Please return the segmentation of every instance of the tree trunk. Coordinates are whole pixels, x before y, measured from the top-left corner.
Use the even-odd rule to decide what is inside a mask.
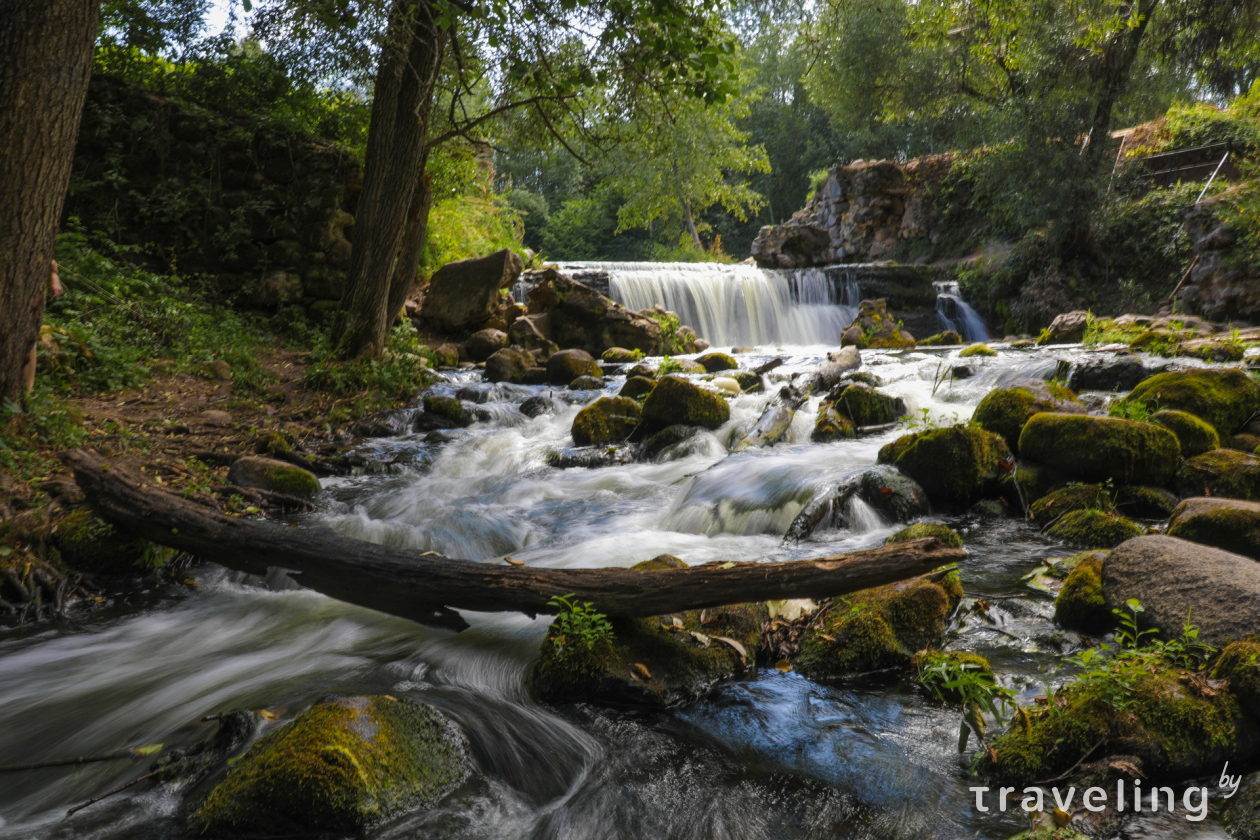
[[[458,628],[467,626],[453,609],[523,612],[530,615],[554,613],[551,597],[573,594],[609,615],[646,616],[743,602],[841,595],[921,574],[964,558],[965,552],[933,539],[914,540],[833,557],[777,563],[717,563],[685,569],[650,571],[619,568],[577,569],[500,565],[417,554],[412,551],[352,539],[320,527],[296,527],[278,522],[230,517],[149,485],[144,477],[119,469],[95,454],[78,450],[60,453],[63,461],[73,469],[76,481],[101,515],[144,538],[251,574],[264,574],[269,566],[298,571],[298,583],[330,597],[420,622]]]
[[[391,285],[388,306],[388,323],[393,324],[417,279],[418,267],[427,238],[427,223],[432,203],[431,181],[427,173],[422,171],[414,190],[401,249],[398,256]],[[421,167],[426,166],[428,156],[426,151]]]
[[[73,154],[89,78],[100,0],[6,0],[0,8],[0,300],[0,397],[18,401],[24,389],[22,371],[39,333],[56,234],[71,171]]]
[[[684,195],[678,163],[676,155],[673,160],[673,167],[676,181],[678,196],[685,220],[692,235],[695,245],[698,250],[703,251],[704,249],[694,221],[691,208]]]
[[[402,241],[406,217],[422,164],[437,75],[446,36],[436,25],[433,7],[428,0],[395,0],[391,12],[389,29],[376,80],[361,194],[347,287],[333,335],[341,358],[380,357],[392,315],[389,309],[393,271]]]

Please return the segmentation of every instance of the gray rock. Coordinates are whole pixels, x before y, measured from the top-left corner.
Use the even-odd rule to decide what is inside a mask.
[[[836,352],[827,354],[827,359],[820,367],[813,380],[813,393],[820,393],[828,391],[840,382],[845,374],[860,369],[862,362],[860,352],[856,346],[847,346]]]
[[[1077,343],[1082,340],[1087,329],[1090,316],[1088,312],[1080,310],[1059,314],[1052,322],[1038,342],[1040,344],[1058,344]]]
[[[464,347],[467,354],[474,362],[482,362],[487,360],[493,353],[507,345],[507,334],[500,330],[488,328],[473,333],[465,343]]]
[[[500,382],[507,381],[518,382],[522,381],[525,375],[534,365],[534,357],[523,349],[516,347],[505,347],[495,352],[486,360],[485,377],[489,382]]]
[[[1125,392],[1131,390],[1147,378],[1159,372],[1162,368],[1148,369],[1139,358],[1132,356],[1122,356],[1071,365],[1067,378],[1068,386],[1074,390],[1107,391]]]
[[[1216,497],[1197,497],[1183,500],[1170,517],[1168,535],[1192,541],[1260,560],[1260,503]]]
[[[446,264],[437,270],[430,281],[421,313],[422,319],[436,329],[449,332],[480,328],[498,309],[501,301],[500,290],[511,287],[523,270],[521,258],[511,250],[505,249],[485,257],[458,261]]]

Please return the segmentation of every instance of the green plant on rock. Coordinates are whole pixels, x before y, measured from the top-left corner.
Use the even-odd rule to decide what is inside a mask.
[[[958,746],[960,754],[965,751],[972,730],[983,743],[985,737],[984,714],[989,714],[999,723],[1004,722],[1013,706],[1014,691],[998,684],[987,664],[980,656],[929,651],[917,656],[917,681],[943,702],[957,706],[962,714]]]
[[[669,355],[664,355],[662,361],[657,369],[658,376],[663,376],[684,371],[684,366],[678,361],[674,359]]]
[[[914,431],[927,431],[935,429],[948,428],[963,425],[956,411],[947,416],[943,413],[933,414],[930,408],[925,407],[918,410],[917,415],[908,415],[901,419],[901,427]]]
[[[1131,402],[1124,399],[1112,405],[1108,411],[1108,416],[1113,417],[1132,420],[1145,423],[1150,421],[1150,416],[1158,411],[1158,403],[1149,404],[1142,402]]]
[[[578,601],[573,593],[566,596],[554,596],[547,602],[558,610],[547,638],[558,652],[593,651],[602,645],[612,641],[613,629],[606,616],[596,610],[591,603]]]

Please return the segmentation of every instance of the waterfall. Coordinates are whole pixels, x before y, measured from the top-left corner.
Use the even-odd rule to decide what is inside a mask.
[[[878,512],[863,500],[855,495],[849,500],[847,513],[849,530],[854,533],[865,533],[886,527],[886,523]]]
[[[942,330],[954,330],[965,340],[971,342],[980,342],[990,340],[990,335],[980,315],[962,299],[957,281],[934,283],[937,290],[937,312]]]
[[[681,324],[691,326],[697,334],[715,346],[785,344],[838,344],[843,330],[855,317],[860,294],[856,280],[848,274],[836,281],[821,269],[765,270],[746,264],[686,263],[642,263],[569,263],[561,269],[581,271],[592,277],[600,273],[608,277],[608,293],[614,300],[631,309],[642,310],[659,304],[678,315]]]

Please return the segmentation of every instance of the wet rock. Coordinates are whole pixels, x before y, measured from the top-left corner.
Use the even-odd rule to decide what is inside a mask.
[[[1196,497],[1183,500],[1170,517],[1167,535],[1211,546],[1260,561],[1260,503],[1221,498]]]
[[[1044,331],[1037,341],[1038,345],[1078,343],[1082,341],[1092,316],[1088,312],[1078,310],[1058,315]]]
[[[527,351],[518,347],[509,346],[501,349],[492,354],[487,360],[484,375],[486,380],[492,382],[521,382],[526,374],[535,364],[534,357]]]
[[[882,387],[884,383],[879,377],[872,373],[864,371],[856,371],[843,374],[840,378],[841,382],[846,382],[859,383],[874,388]]]
[[[1067,374],[1068,387],[1076,391],[1100,391],[1117,392],[1130,391],[1145,379],[1157,372],[1146,368],[1141,360],[1134,356],[1120,356],[1112,358],[1107,358],[1071,365]]]
[[[1069,545],[1085,548],[1111,548],[1129,539],[1142,535],[1145,531],[1131,521],[1117,515],[1097,510],[1076,510],[1064,514],[1047,529],[1046,534]]]
[[[952,610],[962,596],[962,589],[955,572],[931,577],[921,577],[854,593],[844,601],[834,600],[824,605],[825,614],[807,630],[793,667],[809,679],[826,679],[909,665],[915,653],[938,642]]]
[[[889,544],[924,538],[935,538],[947,545],[958,548],[963,547],[963,539],[960,534],[942,523],[920,522],[903,529],[888,537],[885,542]]]
[[[584,390],[598,390],[603,388],[604,384],[602,379],[588,375],[584,375],[576,378],[570,382],[567,386],[569,390],[579,391]]]
[[[1177,436],[1183,457],[1190,458],[1220,447],[1220,439],[1216,431],[1211,425],[1192,414],[1174,410],[1163,410],[1151,415],[1151,422],[1169,429]]]
[[[734,370],[739,367],[738,362],[731,356],[727,354],[718,352],[710,352],[696,358],[695,361],[703,367],[707,372],[714,373],[727,370]]]
[[[210,835],[277,834],[320,832],[360,832],[400,811],[430,808],[461,784],[471,771],[466,740],[456,727],[440,713],[427,704],[385,696],[358,696],[317,704],[294,722],[260,739],[237,763],[226,778],[213,789],[192,820],[193,833]]]
[[[1201,496],[1216,496],[1260,502],[1260,458],[1230,449],[1217,449],[1184,461],[1177,472],[1175,489],[1182,497]]]
[[[589,647],[565,635],[558,622],[553,624],[532,672],[532,682],[539,697],[545,701],[575,701],[617,706],[669,707],[704,696],[716,682],[739,675],[755,665],[762,624],[770,618],[766,604],[743,604],[643,618],[609,618],[612,632]],[[663,554],[634,568],[654,570],[686,567],[678,558]]]
[[[547,413],[555,413],[558,409],[558,405],[554,400],[548,397],[540,395],[528,398],[520,404],[519,409],[521,413],[531,418],[535,418]]]
[[[640,377],[656,380],[658,373],[655,369],[643,363],[639,363],[626,372],[627,378]]]
[[[427,421],[425,429],[452,428],[461,428],[470,425],[473,421],[472,415],[465,408],[461,400],[453,397],[447,397],[434,394],[430,394],[423,397],[422,404]]]
[[[871,348],[882,349],[915,348],[916,343],[912,335],[901,328],[895,318],[888,312],[886,299],[860,301],[856,320],[844,330],[842,344],[855,346],[861,349]]]
[[[64,563],[73,570],[97,574],[135,574],[143,570],[142,559],[153,556],[148,542],[125,529],[97,517],[90,506],[81,506],[72,511],[58,522],[53,538]]]
[[[602,377],[602,369],[592,356],[584,350],[570,349],[560,351],[550,356],[547,361],[546,366],[548,378],[551,383],[557,385],[565,385],[580,376]]]
[[[738,371],[730,375],[739,385],[742,393],[754,393],[764,390],[763,382],[761,375],[751,371]]]
[[[639,424],[642,410],[636,401],[623,397],[603,397],[579,411],[571,427],[571,433],[575,444],[579,446],[611,443],[627,439]]]
[[[956,380],[968,379],[975,375],[977,369],[970,365],[955,365],[951,367],[951,377]]]
[[[1124,399],[1123,404],[1142,403],[1152,412],[1168,409],[1182,411],[1198,416],[1214,427],[1220,436],[1227,437],[1242,427],[1260,405],[1260,384],[1239,369],[1199,369],[1161,373],[1141,383]]]
[[[731,377],[715,376],[708,380],[712,385],[723,392],[729,397],[740,396],[742,389],[738,381]]]
[[[1253,772],[1245,777],[1232,797],[1225,801],[1223,821],[1229,832],[1229,836],[1235,840],[1260,840],[1260,772]]]
[[[860,353],[855,345],[842,348],[839,352],[828,352],[826,359],[820,366],[818,371],[812,378],[811,388],[813,393],[820,393],[828,391],[842,381],[845,375],[859,369],[862,363]]]
[[[1090,552],[1076,556],[1074,566],[1068,574],[1061,590],[1055,601],[1054,621],[1065,628],[1092,635],[1103,635],[1115,625],[1115,618],[1103,595],[1102,580],[1103,563],[1107,555],[1105,552]]]
[[[1110,495],[1098,485],[1069,485],[1040,498],[1031,505],[1029,511],[1033,519],[1039,526],[1044,527],[1069,512],[1085,510],[1094,510],[1113,514],[1115,509]]]
[[[259,456],[245,456],[235,461],[229,469],[227,479],[229,484],[275,492],[302,498],[312,498],[318,495],[322,489],[317,478],[309,471],[282,461]]]
[[[654,460],[666,449],[693,437],[701,431],[698,427],[680,424],[668,426],[668,427],[649,436],[644,444],[643,453],[647,459]]]
[[[659,429],[678,424],[701,426],[710,429],[716,429],[729,420],[731,410],[725,399],[716,393],[709,391],[690,381],[677,376],[664,376],[644,402],[642,416],[650,428]]]
[[[464,344],[465,352],[470,359],[475,362],[482,362],[487,360],[493,353],[507,345],[507,334],[500,330],[490,328],[486,328],[473,333]]]
[[[519,380],[513,380],[525,385],[543,385],[552,384],[546,367],[534,365],[527,369],[520,376]]]
[[[971,421],[982,428],[1002,436],[1013,451],[1018,452],[1019,436],[1028,420],[1037,413],[1047,412],[1069,414],[1086,414],[1086,409],[1078,402],[1074,393],[1064,386],[1026,378],[1010,386],[996,389],[985,396],[975,410]]]
[[[831,407],[850,420],[857,427],[883,425],[907,414],[906,405],[901,398],[888,395],[862,384],[843,382],[832,388],[820,404],[820,411],[825,407]]]
[[[592,289],[549,268],[533,276],[540,280],[529,290],[529,314],[548,314],[548,337],[562,347],[582,349],[594,356],[602,354],[604,350],[614,347],[651,354],[659,352],[662,333],[660,325],[653,319],[624,307]]]
[[[887,466],[876,466],[863,471],[856,479],[856,496],[894,522],[909,522],[929,512],[928,495],[922,486],[898,470]],[[924,534],[931,537],[935,534]]]
[[[639,376],[631,376],[626,381],[620,390],[618,395],[627,398],[639,400],[646,398],[656,386],[656,381],[650,378]]]
[[[427,288],[420,317],[434,329],[444,332],[454,332],[479,329],[498,311],[502,300],[500,291],[511,287],[522,273],[523,265],[520,257],[507,248],[485,257],[463,260],[446,264],[435,272]]]
[[[1117,483],[1147,484],[1161,486],[1171,483],[1180,459],[1180,447],[1175,435],[1160,426],[1118,418],[1042,413],[1033,416],[1024,427],[1018,443],[1021,455],[1045,465],[1052,473],[1065,480],[1100,481],[1112,479]]]
[[[1199,640],[1218,647],[1230,641],[1248,638],[1260,627],[1260,564],[1250,558],[1173,537],[1153,535],[1132,539],[1115,548],[1102,568],[1104,595],[1110,608],[1123,608],[1128,599],[1137,598],[1145,609],[1143,619],[1171,637],[1180,637],[1188,614],[1200,631]]]
[[[922,347],[943,346],[954,346],[959,345],[963,342],[960,336],[955,330],[947,330],[943,332],[929,337],[918,342],[918,346]]]
[[[857,434],[855,425],[849,418],[842,415],[831,405],[821,405],[817,414],[814,428],[811,433],[811,441],[818,443],[825,443],[840,440],[856,438]]]
[[[1117,490],[1115,503],[1118,511],[1132,517],[1155,519],[1167,519],[1179,503],[1179,496],[1163,488],[1131,485],[1123,485]]]
[[[805,396],[790,386],[784,386],[776,397],[769,402],[753,428],[731,448],[734,453],[749,448],[770,446],[782,440],[790,428],[797,408],[806,400]]]
[[[985,344],[973,344],[963,349],[959,354],[959,358],[984,357],[995,357],[999,354]]]
[[[617,364],[632,364],[641,360],[645,356],[642,350],[632,350],[620,347],[613,347],[606,350],[601,354],[600,358],[605,362]]]
[[[547,460],[548,466],[559,469],[583,468],[589,469],[623,465],[633,462],[638,454],[640,448],[635,444],[605,445],[600,445],[568,447],[559,452],[549,453]]]
[[[892,464],[923,486],[931,500],[935,503],[968,507],[981,499],[999,495],[1001,479],[1015,466],[1008,446],[1000,436],[977,427],[956,426],[924,431],[904,436],[882,448],[878,456],[879,463]]]

